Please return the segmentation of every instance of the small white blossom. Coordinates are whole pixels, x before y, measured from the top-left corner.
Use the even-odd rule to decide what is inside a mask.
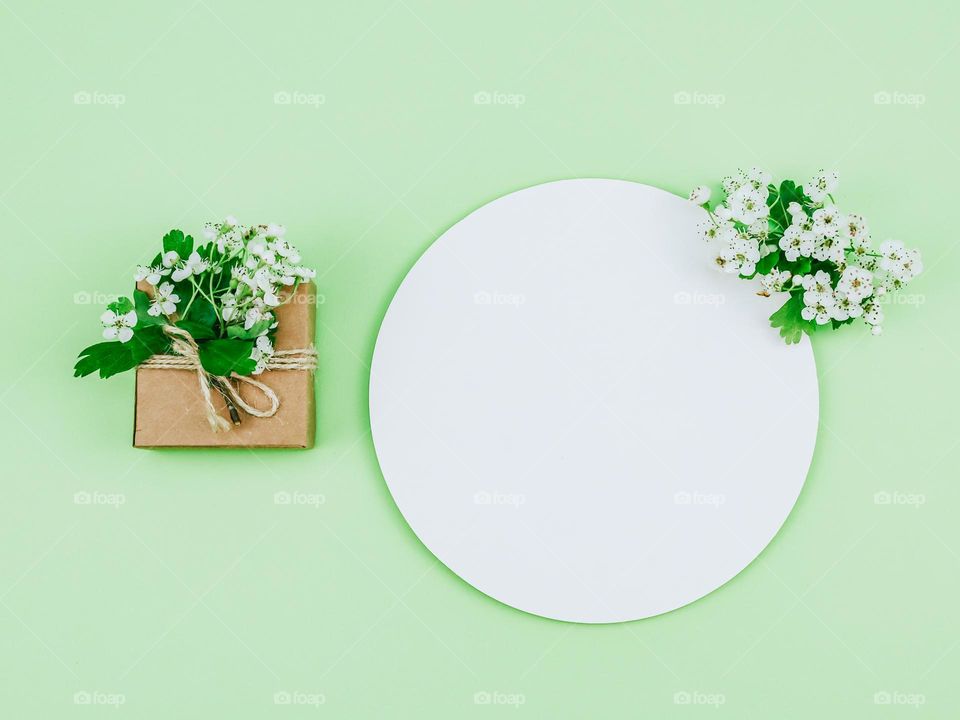
[[[845,254],[848,241],[838,235],[828,236],[815,234],[814,247],[812,257],[817,260],[826,261],[831,261],[839,265],[845,262]]]
[[[760,281],[762,289],[759,294],[763,296],[770,296],[771,293],[783,291],[785,284],[791,280],[791,275],[790,271],[780,271],[774,267],[767,275],[761,276]]]
[[[801,310],[801,316],[808,321],[815,320],[817,324],[826,324],[832,319],[833,313],[833,308],[835,300],[832,293],[828,294],[819,294],[814,298],[812,302],[807,303],[807,296],[811,293],[805,293],[804,296],[805,307]]]
[[[163,283],[155,289],[155,293],[151,305],[147,311],[149,315],[156,317],[162,314],[166,315],[170,315],[176,311],[176,305],[180,301],[180,297],[174,292],[174,286],[170,283]]]
[[[108,310],[101,315],[100,320],[104,328],[101,335],[108,340],[118,340],[122,343],[128,342],[134,335],[132,328],[137,325],[137,315],[135,309],[123,314],[118,314],[112,310]]]
[[[177,266],[173,271],[171,276],[174,282],[180,282],[193,275],[199,275],[209,268],[209,262],[201,257],[198,253],[194,250],[185,262]]]
[[[694,188],[689,195],[689,200],[698,205],[703,205],[709,201],[711,194],[711,190],[707,186],[701,185]]]
[[[832,318],[838,321],[844,321],[850,318],[855,318],[863,315],[863,309],[856,298],[838,290],[834,294],[834,302],[832,308]]]
[[[831,205],[818,209],[814,211],[812,217],[814,225],[814,231],[819,235],[826,237],[836,237],[839,233],[841,229],[846,223],[846,218],[838,211],[836,207]]]
[[[826,172],[822,170],[809,181],[809,182],[803,185],[803,189],[807,196],[815,203],[821,203],[831,194],[836,191],[839,184],[839,173],[835,171]]]
[[[728,205],[734,219],[747,225],[751,224],[759,218],[768,217],[769,209],[766,203],[767,197],[766,191],[758,190],[749,185],[745,185],[728,199]]]
[[[236,316],[237,308],[237,302],[236,297],[233,293],[227,292],[220,297],[221,309],[221,317],[226,324]]]
[[[881,306],[876,301],[865,304],[863,318],[866,323],[873,326],[878,326],[884,321],[884,315]]]
[[[802,230],[799,225],[791,225],[784,233],[779,242],[779,247],[783,250],[788,261],[792,262],[796,261],[798,257],[810,257],[813,252],[814,246],[814,236],[812,232]]]
[[[136,282],[145,281],[150,285],[155,286],[161,282],[162,278],[170,274],[170,269],[161,266],[147,266],[139,265],[134,278]]]
[[[809,306],[813,305],[818,301],[822,299],[829,298],[832,305],[832,293],[833,291],[830,274],[822,270],[814,274],[805,275],[802,280],[802,285],[804,289],[804,303]]]
[[[720,251],[719,256],[724,261],[723,268],[728,273],[737,272],[742,275],[749,276],[755,272],[755,264],[760,258],[759,250],[755,242],[745,238],[740,237],[729,244]]]
[[[868,271],[860,267],[852,266],[845,269],[837,284],[837,290],[850,298],[854,302],[858,303],[873,294],[873,275]]]
[[[251,352],[251,358],[256,361],[256,367],[251,374],[261,374],[266,368],[266,366],[275,351],[272,343],[267,335],[264,334],[256,338],[255,344]]]

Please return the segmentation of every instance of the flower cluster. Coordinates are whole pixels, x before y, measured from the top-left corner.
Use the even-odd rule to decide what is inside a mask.
[[[208,223],[202,232],[206,242],[195,247],[193,237],[172,229],[163,239],[162,249],[149,264],[138,266],[133,280],[146,285],[150,291],[136,290],[132,301],[126,297],[110,304],[101,318],[105,342],[82,351],[75,373],[80,376],[99,370],[103,378],[131,368],[153,355],[169,352],[171,325],[189,334],[197,344],[200,361],[212,375],[261,374],[275,351],[272,339],[278,325],[274,310],[292,297],[299,283],[315,278],[315,271],[301,264],[300,252],[285,239],[285,229],[277,224],[242,226],[232,216],[220,223]]]
[[[875,335],[881,334],[884,317],[881,305],[886,294],[903,287],[923,270],[920,251],[906,248],[898,241],[886,241],[874,250],[867,223],[862,216],[841,211],[833,199],[839,183],[839,173],[821,171],[801,187],[789,179],[775,186],[769,173],[755,168],[722,179],[725,198],[710,210],[710,189],[702,185],[691,191],[690,200],[708,211],[709,217],[701,226],[701,236],[715,248],[716,265],[720,270],[747,278],[759,277],[759,294],[768,297],[773,293],[786,292],[791,296],[770,319],[788,343],[798,342],[803,332],[810,333],[822,326],[839,327],[861,317]]]

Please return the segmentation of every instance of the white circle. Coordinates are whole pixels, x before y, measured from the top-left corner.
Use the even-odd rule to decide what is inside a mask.
[[[756,557],[776,534],[796,501],[811,460],[818,421],[818,382],[809,341],[786,347],[767,318],[787,297],[758,298],[759,284],[714,271],[711,252],[696,231],[706,212],[687,201],[655,188],[618,180],[584,179],[547,183],[507,195],[473,212],[438,239],[408,273],[388,309],[376,343],[370,381],[371,428],[382,472],[398,507],[420,540],[450,569],[479,590],[508,605],[543,617],[598,624],[638,619],[680,608],[724,584]]]

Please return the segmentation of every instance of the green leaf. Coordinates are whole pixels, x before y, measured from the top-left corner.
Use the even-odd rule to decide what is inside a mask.
[[[74,377],[83,377],[98,371],[102,367],[115,362],[117,356],[128,354],[122,343],[115,341],[108,341],[89,346],[80,352],[74,370]]]
[[[181,230],[173,229],[168,232],[163,238],[163,252],[165,253],[173,251],[179,254],[180,248],[184,240],[184,234]]]
[[[150,297],[143,291],[139,290],[135,290],[134,297],[139,326],[144,326],[161,325],[166,324],[167,320],[163,315],[156,316],[150,315],[148,311],[151,305]]]
[[[212,304],[202,297],[196,297],[189,309],[189,313],[182,319],[188,319],[193,322],[206,326],[212,330],[217,320],[217,314]]]
[[[172,251],[177,252],[181,258],[185,258],[189,256],[193,249],[193,240],[192,236],[186,235],[179,229],[172,229],[163,237],[163,247],[164,253]]]
[[[138,365],[153,355],[167,352],[170,345],[170,339],[160,326],[154,325],[136,330],[132,339],[126,344],[130,350],[133,366]]]
[[[274,322],[270,318],[261,320],[256,323],[247,331],[242,325],[231,325],[227,327],[227,333],[229,338],[245,339],[249,340],[254,339],[265,333]]]
[[[773,251],[759,260],[756,265],[756,274],[765,275],[769,274],[776,265],[780,257],[780,251],[778,249]]]
[[[794,181],[790,180],[784,180],[781,184],[778,192],[776,201],[770,206],[770,214],[785,230],[791,223],[791,217],[787,211],[788,206],[792,202],[800,202],[802,198]],[[774,197],[772,192],[768,199],[768,205]]]
[[[102,342],[84,349],[80,354],[74,369],[74,377],[83,377],[97,371],[102,379],[134,368],[152,355],[166,352],[169,346],[169,341],[162,329],[156,325],[137,329],[129,342],[123,343],[116,341]]]
[[[190,333],[195,340],[203,340],[215,338],[216,334],[213,328],[204,324],[190,320],[182,320],[175,323],[176,327],[183,329]]]
[[[119,297],[117,300],[108,304],[107,308],[118,315],[122,315],[127,313],[134,309],[134,304],[128,297]]]
[[[815,326],[809,321],[803,319],[801,313],[804,307],[802,294],[798,292],[792,294],[782,307],[770,316],[770,323],[773,328],[780,328],[780,335],[788,345],[800,342],[804,331],[809,334],[815,330]]]
[[[252,340],[228,339],[217,339],[204,342],[199,344],[199,355],[202,367],[209,373],[219,376],[228,376],[234,372],[240,375],[248,375],[256,368],[256,361],[250,357],[254,344]]]

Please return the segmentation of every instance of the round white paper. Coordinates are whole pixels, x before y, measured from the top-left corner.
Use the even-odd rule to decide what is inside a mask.
[[[418,537],[445,565],[477,589],[510,606],[545,617],[588,623],[618,622],[657,615],[690,603],[724,584],[752,561],[775,536],[798,497],[812,456],[818,420],[818,387],[810,342],[787,347],[766,319],[786,299],[757,297],[758,284],[713,270],[711,253],[696,231],[705,211],[663,190],[624,181],[585,179],[549,183],[509,194],[475,211],[440,237],[408,273],[385,315],[374,352],[370,388],[371,428],[383,475],[399,508]]]

